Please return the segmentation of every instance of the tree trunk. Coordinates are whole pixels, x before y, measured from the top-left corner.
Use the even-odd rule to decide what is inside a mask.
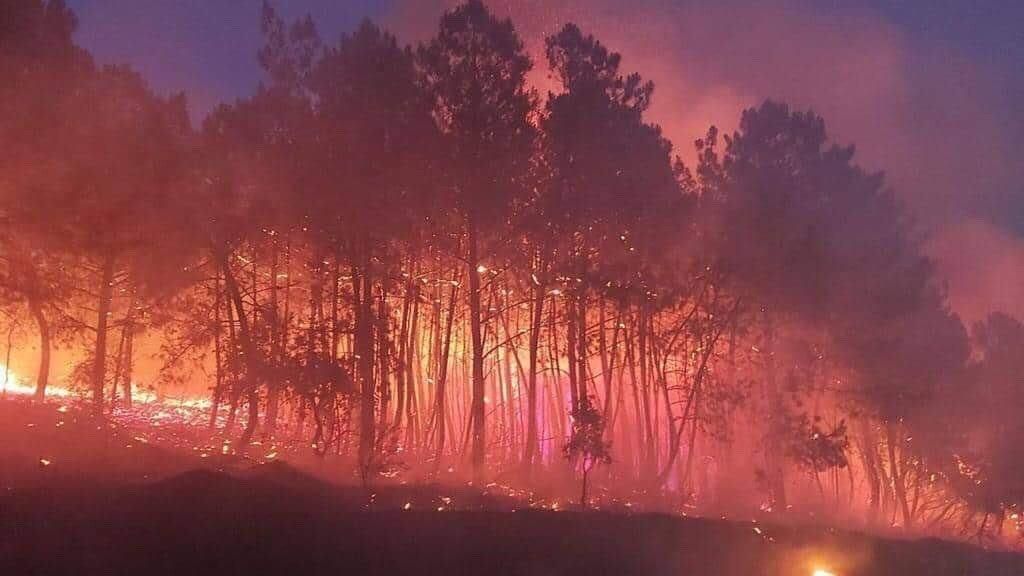
[[[899,504],[904,523],[904,529],[909,529],[912,521],[909,505],[906,492],[905,479],[905,469],[900,465],[896,450],[896,444],[900,438],[900,434],[895,425],[891,421],[886,426],[887,438],[887,446],[889,461],[891,478],[895,495]]]
[[[586,509],[588,505],[587,499],[588,483],[590,468],[584,464],[583,468],[582,481],[582,485],[580,503],[581,508]]]
[[[373,283],[370,273],[370,265],[369,258],[364,258],[360,277],[352,279],[358,283],[356,323],[356,344],[357,362],[359,369],[361,398],[360,403],[360,427],[359,462],[361,473],[365,481],[369,474],[375,447],[375,420],[376,394],[374,378],[373,324],[374,316],[372,305],[372,291]]]
[[[526,443],[524,457],[524,462],[528,474],[532,471],[538,448],[537,382],[539,353],[539,344],[541,329],[543,321],[543,305],[545,298],[544,286],[537,281],[534,287],[534,299],[530,329],[529,346],[529,367],[527,385],[528,405]]]
[[[45,398],[45,394],[49,376],[51,348],[51,336],[50,327],[42,308],[41,304],[35,299],[29,299],[29,307],[32,315],[36,322],[39,331],[40,357],[35,393],[35,400],[42,402]]]
[[[869,513],[868,522],[873,525],[878,521],[880,509],[881,483],[876,464],[876,443],[870,428],[870,423],[862,419],[860,423],[862,444],[861,453],[870,492]]]
[[[475,222],[470,223],[468,240],[469,308],[472,349],[472,397],[470,418],[472,425],[472,452],[471,457],[474,475],[478,480],[483,478],[486,443],[485,410],[484,354],[481,321],[481,282],[480,278],[477,231]]]
[[[451,284],[449,303],[443,339],[443,351],[439,355],[437,361],[437,369],[435,373],[437,378],[434,416],[436,423],[438,436],[435,454],[435,467],[440,466],[445,444],[446,432],[446,404],[445,400],[448,363],[452,338],[452,332],[457,290],[457,284]],[[440,333],[437,338],[441,338]]]
[[[576,319],[578,323],[577,336],[577,358],[578,366],[577,370],[578,398],[579,405],[575,409],[589,402],[588,376],[587,297],[586,284],[580,287],[580,292],[576,301],[577,307]]]
[[[214,348],[215,370],[215,381],[212,393],[210,416],[207,428],[212,431],[215,427],[223,391],[224,375],[223,371],[222,348],[221,292],[220,285],[220,273],[219,269],[215,272],[214,283]]]
[[[237,283],[231,271],[227,255],[223,253],[220,257],[220,264],[224,275],[226,290],[237,316],[239,337],[241,341],[242,351],[246,365],[246,377],[245,388],[248,394],[250,418],[245,432],[239,442],[239,446],[245,446],[251,438],[257,422],[258,412],[258,396],[257,375],[259,371],[259,365],[256,348],[252,339],[248,319],[245,314],[242,297]],[[237,405],[237,399],[239,392],[233,390],[232,399],[233,406],[232,415]]]
[[[410,341],[407,346],[404,359],[406,370],[406,394],[405,411],[407,444],[410,448],[419,445],[420,441],[419,426],[420,422],[419,415],[419,405],[417,401],[418,382],[417,373],[419,366],[418,354],[419,350],[418,330],[419,310],[419,285],[414,283],[412,289],[412,298],[411,325],[408,337]]]
[[[283,353],[282,320],[279,314],[279,286],[278,277],[280,260],[279,245],[276,235],[273,235],[271,252],[270,281],[269,313],[264,316],[269,324],[270,348],[269,362],[272,369],[267,382],[268,391],[266,412],[263,427],[263,438],[268,439],[273,439],[276,433],[282,384],[279,371],[275,369],[280,366],[283,359]]]
[[[376,329],[375,338],[377,346],[378,378],[380,395],[380,404],[377,416],[379,420],[378,427],[382,435],[386,434],[390,424],[388,418],[391,410],[390,406],[392,398],[389,363],[391,353],[390,348],[390,338],[389,315],[387,304],[387,293],[385,283],[381,282],[378,304],[377,315],[375,319]]]
[[[134,362],[133,361],[134,357],[133,353],[134,345],[134,330],[129,330],[127,337],[123,369],[124,375],[122,387],[125,405],[129,409],[133,407],[132,379]]]
[[[119,384],[121,379],[122,373],[127,334],[127,317],[122,326],[116,354],[115,355],[115,361],[112,388],[110,395],[110,405],[112,411],[116,405]]]
[[[2,387],[2,392],[4,396],[6,396],[8,383],[9,383],[10,371],[10,359],[12,348],[13,333],[15,332],[16,323],[12,322],[8,330],[6,345],[6,351],[4,365],[4,371]]]
[[[788,506],[785,487],[785,477],[783,457],[781,453],[784,433],[785,418],[782,394],[778,391],[777,370],[774,352],[775,348],[775,335],[773,319],[766,314],[765,323],[764,354],[766,358],[765,378],[767,399],[769,410],[769,430],[765,452],[767,471],[766,476],[772,508],[777,512],[785,512]]]
[[[91,384],[93,396],[93,412],[96,417],[102,417],[103,413],[104,399],[103,395],[106,375],[106,354],[108,330],[108,322],[113,300],[114,260],[113,255],[107,255],[104,260],[102,269],[96,332],[91,380]]]

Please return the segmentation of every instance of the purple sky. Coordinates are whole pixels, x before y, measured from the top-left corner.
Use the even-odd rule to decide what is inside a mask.
[[[651,114],[688,158],[691,143],[710,123],[732,130],[741,109],[769,96],[820,112],[839,141],[857,143],[860,161],[871,169],[885,169],[890,182],[931,237],[930,246],[949,282],[952,304],[971,321],[990,309],[1003,309],[1024,316],[1024,267],[1024,156],[1017,152],[1024,144],[1024,1],[874,0],[859,3],[835,0],[722,0],[714,2],[685,2],[665,0],[491,0],[491,8],[514,19],[528,46],[536,49],[544,35],[571,19],[624,55],[624,66],[654,80],[658,86]],[[216,103],[248,94],[261,79],[254,55],[259,46],[259,0],[67,0],[81,20],[77,39],[102,62],[130,62],[159,92],[186,91],[197,121]],[[325,39],[331,41],[366,17],[374,18],[410,42],[429,37],[449,0],[280,0],[274,3],[288,19],[311,13]],[[534,76],[538,87],[546,86],[543,69]]]

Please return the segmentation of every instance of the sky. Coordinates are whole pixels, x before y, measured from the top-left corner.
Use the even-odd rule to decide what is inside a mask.
[[[538,56],[543,37],[571,20],[623,55],[623,67],[654,81],[657,89],[649,118],[661,125],[684,159],[692,157],[692,144],[712,123],[725,131],[735,129],[741,111],[767,98],[782,99],[798,109],[811,108],[822,115],[837,142],[857,144],[858,160],[869,169],[882,171],[922,232],[949,291],[952,307],[971,323],[994,309],[1024,317],[1024,157],[1018,153],[1024,142],[1024,2],[1005,0],[724,0],[697,2],[660,0],[493,0],[488,3],[497,14],[512,17],[528,48]],[[255,56],[260,45],[259,18],[261,0],[67,0],[79,17],[78,41],[102,62],[132,64],[160,93],[186,92],[196,123],[217,103],[248,95],[262,78]],[[324,40],[332,42],[368,16],[412,44],[429,38],[451,0],[277,0],[274,4],[287,19],[312,15]],[[540,64],[531,78],[542,93],[550,84]]]

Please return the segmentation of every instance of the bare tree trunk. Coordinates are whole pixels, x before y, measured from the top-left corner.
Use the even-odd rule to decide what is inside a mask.
[[[877,456],[875,439],[870,429],[870,424],[865,420],[861,420],[860,424],[862,445],[861,452],[862,459],[869,486],[870,495],[868,520],[870,524],[874,524],[878,521],[880,509],[881,483],[876,464]]]
[[[113,296],[114,268],[114,259],[113,255],[107,255],[104,260],[102,269],[96,332],[91,380],[93,399],[93,412],[95,416],[102,417],[104,405],[104,390],[106,375],[106,356],[109,316],[111,311]]]
[[[478,479],[482,478],[484,471],[484,460],[486,447],[484,357],[481,317],[481,283],[476,222],[470,222],[468,239],[469,308],[472,353],[472,395],[470,419],[472,426],[472,450],[471,457],[474,475]]]
[[[588,484],[590,469],[591,468],[584,463],[583,467],[582,482],[581,495],[580,500],[580,504],[581,508],[586,509],[588,506],[587,496],[588,490]]]
[[[419,311],[420,285],[414,282],[412,296],[411,327],[408,337],[410,341],[406,349],[405,360],[407,371],[406,393],[407,397],[405,405],[406,420],[407,444],[411,447],[420,445],[420,423],[418,393],[420,380],[417,376],[419,368]]]
[[[116,405],[118,391],[118,387],[122,374],[124,356],[127,334],[127,318],[125,318],[124,323],[121,328],[115,360],[112,388],[110,395],[110,401],[111,411]]]
[[[905,479],[905,470],[900,464],[897,457],[896,444],[899,440],[900,436],[899,432],[894,424],[890,422],[886,426],[887,438],[887,445],[890,469],[890,473],[894,492],[901,511],[904,523],[904,529],[909,529],[912,521],[912,516],[910,510],[906,492]]]
[[[36,322],[39,332],[40,354],[40,360],[37,377],[35,393],[35,400],[40,402],[44,400],[49,376],[51,348],[51,336],[50,327],[42,308],[42,306],[36,299],[29,299],[29,307],[32,315]]]
[[[390,406],[391,398],[389,360],[391,354],[390,349],[390,340],[389,313],[387,305],[387,292],[385,283],[381,282],[380,292],[376,322],[377,359],[379,368],[378,387],[380,391],[380,405],[377,416],[379,419],[378,428],[385,435],[389,425]]]
[[[437,440],[435,455],[435,467],[440,465],[445,444],[446,426],[446,412],[447,408],[445,400],[448,366],[452,336],[452,332],[457,291],[457,284],[451,284],[450,295],[443,341],[443,350],[437,360],[438,364],[436,372],[436,394],[434,412],[434,416],[436,420]]]
[[[239,332],[242,347],[242,351],[246,364],[246,378],[245,387],[249,404],[249,421],[243,434],[239,441],[239,446],[244,447],[250,440],[257,424],[258,412],[258,394],[257,375],[259,371],[257,350],[252,339],[248,319],[245,314],[243,300],[237,283],[231,271],[227,254],[220,254],[220,263],[224,276],[227,293],[237,315]],[[233,405],[232,415],[237,404],[236,400],[238,392],[233,392]]]
[[[412,367],[407,361],[407,353],[409,346],[409,328],[411,316],[414,282],[414,267],[410,265],[405,283],[399,329],[396,341],[398,346],[396,353],[395,392],[395,407],[393,419],[393,425],[396,435],[400,430],[405,411],[406,393],[405,388],[408,375]]]
[[[280,365],[283,356],[282,345],[282,322],[279,313],[279,288],[278,277],[280,256],[277,235],[273,236],[271,251],[269,312],[264,316],[269,324],[270,348],[269,362],[272,368]],[[271,370],[267,383],[267,404],[263,427],[263,437],[270,440],[275,436],[277,424],[282,383],[279,374],[276,370]]]
[[[772,502],[773,509],[778,512],[785,512],[788,507],[786,495],[784,463],[781,448],[785,415],[782,396],[778,389],[777,370],[774,351],[775,347],[775,331],[773,319],[766,315],[765,320],[765,334],[763,352],[766,359],[765,378],[767,399],[769,410],[769,429],[767,443],[765,449],[769,495]]]
[[[574,298],[566,298],[565,310],[566,320],[566,352],[568,367],[568,374],[570,394],[570,413],[578,409],[580,389],[579,382],[580,377],[578,371],[579,364],[577,357],[578,346],[577,344],[578,334],[577,332],[579,324],[576,319],[577,309],[575,305]]]
[[[589,402],[588,377],[587,310],[587,295],[586,284],[585,281],[576,300],[577,308],[576,319],[578,323],[577,338],[577,360],[578,398],[579,404],[576,409]]]
[[[12,348],[13,334],[17,323],[12,322],[8,330],[6,346],[6,351],[4,365],[4,371],[2,387],[2,392],[4,396],[6,396],[8,383],[9,383],[10,371],[10,360]]]
[[[123,367],[124,375],[122,384],[125,406],[129,409],[133,408],[132,376],[133,376],[134,357],[133,353],[134,347],[134,327],[132,326],[127,333],[125,355]]]
[[[545,298],[544,287],[539,281],[535,281],[529,342],[529,352],[527,382],[528,408],[526,439],[524,462],[528,474],[532,472],[538,449],[537,410],[537,399],[539,347],[540,336],[543,320],[543,305]]]
[[[646,313],[646,307],[642,302],[639,307],[637,336],[638,334],[638,359],[640,370],[640,391],[644,422],[644,462],[643,471],[645,476],[655,471],[657,465],[656,460],[656,449],[652,419],[652,408],[650,398],[648,367],[648,333],[647,324],[649,320]]]
[[[210,416],[207,428],[212,431],[215,427],[223,391],[224,373],[223,375],[222,344],[221,330],[222,332],[221,306],[220,273],[219,268],[215,271],[214,282],[214,348],[215,370],[215,381],[212,393]]]
[[[359,284],[357,292],[356,339],[357,363],[359,367],[360,385],[360,427],[359,462],[361,473],[365,481],[369,475],[374,453],[376,432],[375,428],[376,394],[374,376],[374,367],[373,330],[374,316],[372,306],[372,293],[373,283],[370,273],[370,259],[365,256],[359,278],[354,277],[353,281]]]

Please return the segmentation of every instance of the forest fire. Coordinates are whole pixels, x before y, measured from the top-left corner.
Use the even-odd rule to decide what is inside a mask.
[[[151,526],[145,515],[195,499],[225,533],[274,525],[319,526],[334,538],[356,520],[422,542],[456,525],[468,543],[516,542],[506,526],[528,527],[553,542],[572,529],[587,535],[569,566],[600,565],[595,544],[621,533],[637,564],[612,573],[661,573],[638,542],[712,541],[722,573],[846,575],[920,549],[844,532],[960,540],[948,557],[997,562],[973,547],[1024,550],[1024,384],[1024,322],[998,311],[966,321],[959,316],[912,212],[817,113],[768,99],[745,109],[731,132],[709,126],[690,148],[652,120],[653,85],[641,66],[574,22],[546,23],[542,42],[524,39],[516,25],[479,0],[451,5],[429,37],[412,46],[369,19],[330,38],[312,17],[289,20],[269,2],[261,8],[260,86],[193,119],[185,95],[167,96],[130,67],[102,65],[75,38],[76,16],[62,1],[15,0],[0,13],[0,278],[0,334],[6,334],[0,392],[0,486],[20,515],[0,527],[49,539],[66,525],[33,518],[34,508],[61,516],[61,497],[97,489],[88,515],[124,514],[110,526]],[[373,574],[412,557],[357,549]],[[295,528],[296,558],[324,558],[307,548],[328,541]],[[34,552],[36,544],[0,542],[0,555]],[[692,561],[671,545],[664,567]],[[515,573],[541,573],[546,558]],[[178,526],[206,526],[194,518],[177,517]],[[160,527],[142,536],[161,544]],[[223,550],[252,549],[229,540]]]

